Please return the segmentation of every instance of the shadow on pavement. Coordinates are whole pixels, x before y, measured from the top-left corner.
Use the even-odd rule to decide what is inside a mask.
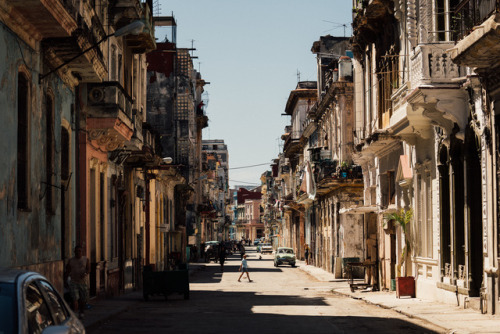
[[[118,316],[111,322],[107,322],[89,333],[161,333],[165,332],[178,333],[227,333],[231,332],[244,333],[367,333],[438,333],[401,319],[376,317],[360,314],[329,316],[321,312],[337,306],[331,306],[321,297],[304,297],[288,295],[263,295],[253,292],[191,291],[191,300],[176,299],[172,298],[167,301],[159,299],[147,302],[138,302],[133,309]]]

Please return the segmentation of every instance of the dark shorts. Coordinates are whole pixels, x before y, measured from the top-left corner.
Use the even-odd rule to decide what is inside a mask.
[[[248,268],[246,267],[242,267],[242,271],[241,269],[242,273],[244,272],[247,272],[248,274]]]

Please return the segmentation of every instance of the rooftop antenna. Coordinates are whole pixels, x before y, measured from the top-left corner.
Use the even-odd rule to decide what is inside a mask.
[[[198,62],[198,68],[199,66],[198,72],[201,73],[201,62]]]
[[[330,23],[334,25],[334,28],[324,31],[325,32],[340,28],[341,27],[343,27],[344,35],[345,38],[346,36],[346,28],[348,27],[348,23],[340,23],[324,20],[322,21]]]
[[[300,74],[301,74],[299,70],[297,68],[297,83],[300,82]]]
[[[195,56],[194,55],[194,50],[195,50],[194,48],[194,44],[195,40],[193,38],[191,41],[191,57]]]

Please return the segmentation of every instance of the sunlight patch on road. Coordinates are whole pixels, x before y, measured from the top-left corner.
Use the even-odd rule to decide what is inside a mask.
[[[253,306],[251,310],[253,314],[270,314],[292,316],[300,315],[303,316],[321,316],[328,315],[333,313],[332,307],[327,305],[323,306],[305,305],[283,305],[269,306],[259,305],[257,306]]]

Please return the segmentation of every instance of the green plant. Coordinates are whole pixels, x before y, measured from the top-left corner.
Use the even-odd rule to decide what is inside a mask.
[[[393,221],[402,228],[404,235],[405,241],[405,245],[402,252],[400,261],[398,262],[397,269],[397,277],[401,277],[401,268],[405,262],[407,255],[411,250],[411,244],[409,235],[408,231],[411,220],[413,216],[413,211],[411,208],[407,210],[401,209],[396,212],[389,214],[385,215],[386,222]],[[405,270],[405,277],[406,275],[406,268]]]

